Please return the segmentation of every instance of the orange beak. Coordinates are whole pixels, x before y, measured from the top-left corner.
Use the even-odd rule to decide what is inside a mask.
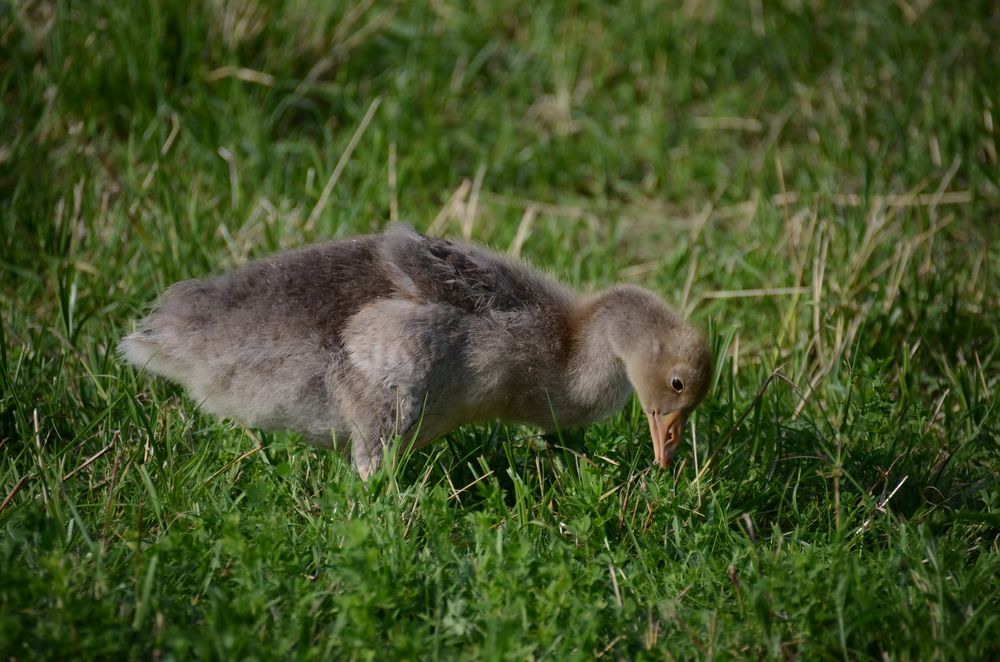
[[[648,420],[654,453],[655,462],[662,468],[667,468],[672,460],[680,441],[685,421],[682,411],[675,411],[664,414],[654,413],[647,413]]]

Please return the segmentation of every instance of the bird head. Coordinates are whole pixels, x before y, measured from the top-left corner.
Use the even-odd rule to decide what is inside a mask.
[[[619,290],[620,311],[619,324],[613,343],[615,352],[623,362],[628,377],[634,388],[647,417],[656,462],[661,467],[668,467],[679,445],[687,417],[704,399],[710,386],[712,370],[711,351],[703,335],[653,294],[639,288],[626,287]]]
[[[645,343],[645,347],[636,347],[646,356],[626,368],[647,417],[656,463],[666,468],[673,458],[679,445],[688,414],[705,398],[711,381],[711,356],[707,344],[697,332],[685,325],[685,328],[674,328]]]

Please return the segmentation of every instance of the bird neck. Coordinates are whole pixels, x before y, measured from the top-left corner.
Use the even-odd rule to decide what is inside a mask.
[[[568,363],[569,383],[573,385],[573,397],[579,402],[602,412],[610,412],[620,407],[632,391],[622,354],[622,348],[626,345],[627,329],[622,326],[623,318],[616,302],[615,290],[611,290],[582,301],[574,313],[572,326],[574,330],[572,346]]]

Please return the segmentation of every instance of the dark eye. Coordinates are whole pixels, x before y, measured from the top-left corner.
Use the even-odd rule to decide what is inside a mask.
[[[683,392],[685,386],[682,380],[677,377],[673,377],[671,383],[672,388],[678,393]]]

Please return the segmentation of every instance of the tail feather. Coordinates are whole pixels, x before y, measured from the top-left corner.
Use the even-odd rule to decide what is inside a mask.
[[[134,366],[141,369],[146,367],[153,359],[156,354],[162,347],[162,343],[157,341],[149,330],[140,330],[122,338],[117,348],[119,355]]]
[[[117,348],[120,356],[126,361],[136,367],[183,383],[190,368],[198,362],[192,354],[191,339],[192,331],[198,329],[213,310],[208,295],[212,290],[208,284],[198,280],[189,280],[177,283],[168,288],[153,305],[150,313],[137,324],[136,331],[122,338]]]
[[[178,381],[182,381],[187,372],[183,361],[172,351],[167,337],[153,329],[140,326],[139,330],[122,338],[117,348],[119,355],[127,362],[139,369],[145,370]]]

